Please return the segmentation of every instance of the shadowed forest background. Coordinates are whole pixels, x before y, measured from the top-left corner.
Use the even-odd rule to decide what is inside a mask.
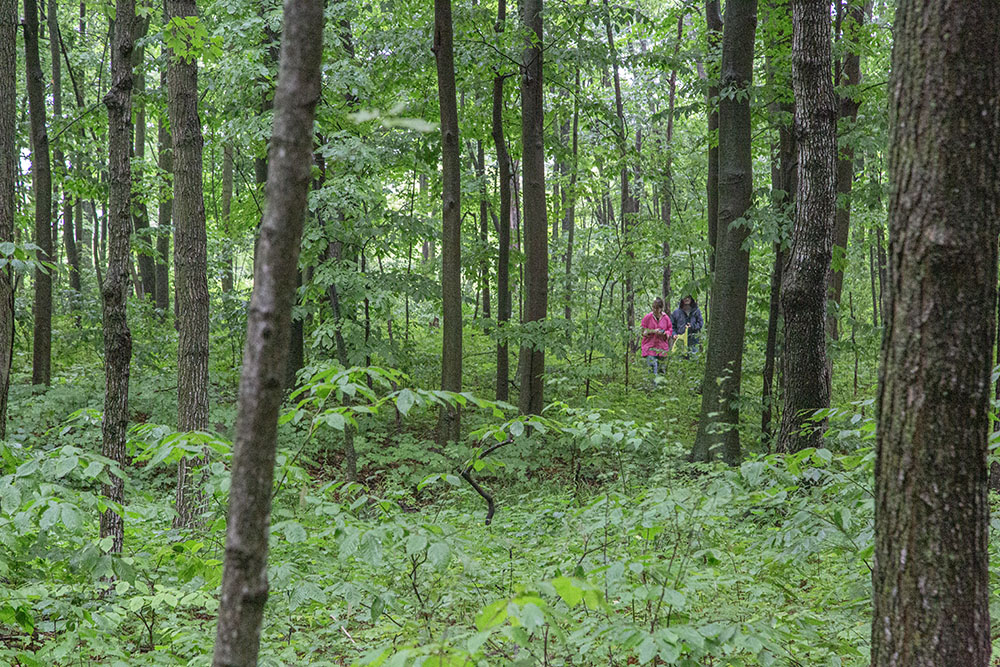
[[[989,665],[995,597],[986,447],[1000,390],[995,363],[1000,8],[975,0],[921,32],[911,23],[927,2],[871,0],[796,3],[785,0],[434,0],[165,0],[0,0],[0,665],[206,665],[238,665]],[[686,295],[695,298],[706,323],[695,348],[679,341],[653,376],[639,352],[640,322],[658,296],[670,314]],[[894,633],[872,629],[897,616],[911,662],[889,662]],[[258,542],[234,540],[237,505],[265,531]],[[907,571],[905,545],[917,525],[921,558]],[[226,591],[238,591],[263,620],[247,621]],[[930,617],[979,620],[952,624],[905,616],[922,604]],[[942,128],[933,149],[922,149],[926,134],[908,128]],[[876,463],[904,481],[876,484]],[[931,582],[909,596],[910,570]],[[223,568],[250,573],[227,589]],[[947,34],[967,35],[957,52],[948,47]]]

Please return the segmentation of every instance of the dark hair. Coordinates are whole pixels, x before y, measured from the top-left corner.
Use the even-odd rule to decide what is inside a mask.
[[[656,304],[659,303],[660,307],[663,308],[664,304],[663,300],[662,298],[657,296],[653,299],[652,304],[655,309]]]
[[[691,301],[691,305],[692,309],[699,307],[693,295],[689,294],[682,297],[678,303],[678,308],[683,308],[683,302],[685,298],[689,298]]]

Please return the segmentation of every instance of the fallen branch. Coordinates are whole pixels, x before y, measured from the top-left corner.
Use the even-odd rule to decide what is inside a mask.
[[[472,475],[475,461],[489,455],[504,446],[513,442],[512,437],[491,446],[469,462],[465,469],[460,472],[461,477],[467,481],[472,487],[487,503],[487,512],[484,525],[489,526],[495,513],[495,502],[493,496],[480,485]]]

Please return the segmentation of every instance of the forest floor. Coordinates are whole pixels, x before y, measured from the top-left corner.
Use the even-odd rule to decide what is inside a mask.
[[[611,372],[592,378],[592,397],[582,399],[582,380],[553,359],[550,393],[556,399],[540,422],[525,421],[488,403],[463,410],[465,427],[514,441],[473,467],[473,473],[496,500],[497,513],[488,527],[484,500],[458,474],[474,454],[469,441],[440,448],[432,440],[437,411],[419,396],[393,399],[404,410],[357,416],[358,484],[342,480],[342,420],[304,409],[281,426],[269,574],[271,587],[262,636],[262,665],[632,665],[864,665],[868,663],[874,423],[870,403],[851,404],[832,413],[828,448],[783,457],[751,452],[740,467],[688,464],[685,457],[696,430],[702,360],[674,359],[662,384],[651,388],[644,367],[635,364],[629,390]],[[8,445],[0,444],[0,665],[206,665],[211,654],[224,536],[229,428],[234,410],[234,374],[216,371],[213,414],[220,435],[174,435],[169,428],[175,390],[164,350],[139,356],[133,374],[131,464],[126,470],[125,555],[113,558],[96,535],[101,481],[108,469],[99,453],[101,378],[88,374],[94,360],[80,359],[43,396],[15,387]],[[201,528],[172,529],[174,468],[177,458],[208,448],[211,459],[204,471],[206,507]],[[489,371],[469,382],[489,394]]]

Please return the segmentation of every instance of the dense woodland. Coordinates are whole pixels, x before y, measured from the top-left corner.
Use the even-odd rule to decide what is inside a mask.
[[[998,581],[990,475],[1000,383],[997,367],[997,242],[1000,235],[1000,6],[993,0],[433,0],[0,0],[0,665],[835,665],[990,666]],[[671,313],[686,295],[698,302],[706,327],[678,337],[654,375],[641,355],[642,319],[658,296]]]

